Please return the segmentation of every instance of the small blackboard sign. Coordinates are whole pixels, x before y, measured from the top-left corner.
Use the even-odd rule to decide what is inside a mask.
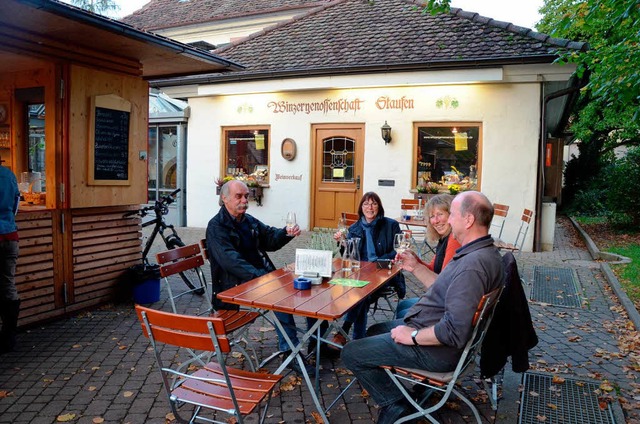
[[[94,159],[94,180],[109,180],[124,181],[128,180],[129,140],[129,130],[130,112],[117,110],[100,107],[95,107],[95,114]]]
[[[131,102],[115,95],[102,95],[92,99],[90,124],[88,180],[89,185],[130,185],[130,137],[131,115]]]

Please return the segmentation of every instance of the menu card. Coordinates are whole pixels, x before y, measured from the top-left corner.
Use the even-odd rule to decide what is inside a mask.
[[[296,249],[295,256],[295,275],[301,275],[305,272],[317,273],[323,277],[332,277],[332,270],[333,252],[326,250],[300,249]]]

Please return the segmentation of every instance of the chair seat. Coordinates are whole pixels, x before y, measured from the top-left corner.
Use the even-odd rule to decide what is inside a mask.
[[[455,370],[447,372],[435,372],[413,368],[408,368],[384,366],[382,368],[388,369],[392,371],[412,378],[418,380],[428,380],[430,384],[443,386],[449,383],[454,377]],[[475,368],[475,364],[471,364],[459,375],[463,376],[472,372]]]
[[[234,409],[234,405],[231,399],[231,392],[225,382],[225,377],[219,364],[211,361],[203,368],[190,375],[190,377],[216,379],[218,382],[209,382],[190,378],[170,392],[175,398],[175,402],[184,402],[192,404],[202,404],[212,408],[228,409]],[[283,376],[263,373],[257,373],[226,367],[242,415],[250,414],[281,380]]]
[[[260,316],[260,312],[245,310],[219,310],[213,312],[210,316],[224,319],[225,327],[228,332],[232,332],[244,326],[253,322]]]

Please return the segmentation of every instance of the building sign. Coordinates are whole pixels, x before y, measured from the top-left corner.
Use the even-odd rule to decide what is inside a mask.
[[[275,179],[276,181],[281,180],[293,180],[302,181],[302,174],[298,175],[284,175],[276,173],[275,175]]]
[[[310,114],[316,112],[326,114],[330,112],[345,113],[355,113],[361,110],[364,100],[359,98],[353,99],[342,98],[334,100],[328,98],[321,101],[315,102],[305,102],[271,101],[266,105],[274,114],[283,113],[288,113],[295,114],[299,113]]]
[[[402,111],[406,109],[414,109],[414,99],[410,99],[405,96],[398,98],[393,99],[388,96],[380,96],[376,101],[376,107],[381,110],[385,110],[396,109]]]

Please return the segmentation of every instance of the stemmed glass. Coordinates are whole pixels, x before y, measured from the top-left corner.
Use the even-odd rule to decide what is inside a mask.
[[[295,227],[296,223],[296,216],[295,212],[288,212],[286,218],[286,224],[287,232],[289,232]]]
[[[339,219],[338,224],[338,232],[340,233],[340,237],[343,238],[345,237],[348,229],[345,218],[341,216]]]
[[[403,232],[395,235],[394,240],[394,248],[397,254],[400,255],[408,249],[410,249],[411,241],[410,234],[407,232]],[[402,263],[401,259],[398,264]]]

